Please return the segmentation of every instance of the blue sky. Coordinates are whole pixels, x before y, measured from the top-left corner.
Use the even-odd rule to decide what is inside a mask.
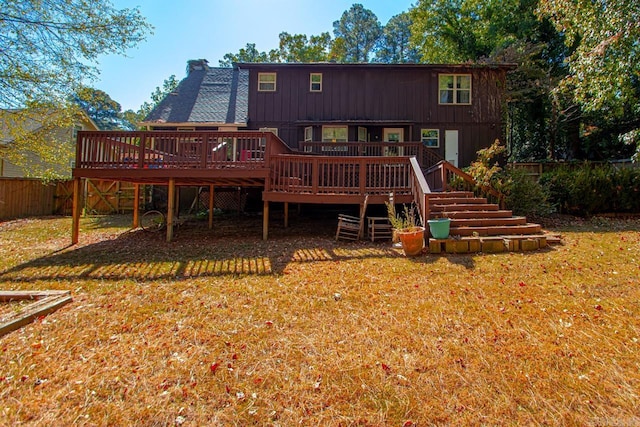
[[[185,75],[186,64],[189,59],[206,58],[213,67],[227,53],[236,52],[248,43],[255,43],[258,50],[268,51],[278,46],[278,34],[284,31],[294,34],[316,35],[322,32],[328,32],[333,36],[333,23],[356,2],[375,13],[383,25],[394,15],[408,10],[414,2],[408,0],[186,0],[111,0],[117,9],[139,7],[142,14],[155,28],[154,33],[124,56],[113,55],[100,58],[98,65],[100,72],[99,79],[88,84],[104,91],[121,104],[123,111],[129,109],[137,110],[143,102],[150,100],[151,92],[173,73],[180,81]]]

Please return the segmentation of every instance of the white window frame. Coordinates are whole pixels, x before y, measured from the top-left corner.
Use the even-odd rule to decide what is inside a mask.
[[[322,92],[322,87],[323,77],[322,73],[310,73],[310,92]],[[319,81],[314,82],[314,77],[319,77]],[[316,89],[313,85],[317,85]]]
[[[359,126],[358,129],[358,142],[367,142],[367,129],[368,128]]]
[[[313,126],[308,126],[304,128],[304,142],[313,142]],[[313,150],[313,146],[309,145],[304,147],[304,152],[312,152]]]
[[[277,87],[277,73],[273,72],[258,72],[258,92],[275,92]],[[268,79],[264,79],[267,77],[273,77],[273,81]]]
[[[470,105],[472,102],[472,74],[439,74],[438,79],[438,100],[440,105]],[[460,97],[464,92],[468,92],[468,102],[460,102]],[[468,79],[468,88],[461,87],[461,82],[463,77]],[[453,78],[452,87],[442,80]],[[451,102],[448,101],[449,98],[448,93],[451,93]],[[444,98],[442,94],[446,94]]]
[[[304,142],[312,142],[313,140],[313,127],[311,126],[309,126],[304,128]]]
[[[432,148],[440,148],[440,134],[439,129],[435,129],[421,128],[421,141],[425,147]],[[435,145],[432,145],[427,142],[431,141],[435,141]],[[435,132],[435,136],[430,136],[429,133],[431,132]]]

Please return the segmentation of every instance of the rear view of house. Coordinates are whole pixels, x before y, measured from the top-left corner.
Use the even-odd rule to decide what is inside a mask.
[[[513,68],[508,65],[343,64],[331,63],[289,64],[240,63],[231,68],[210,68],[204,60],[189,62],[189,73],[174,93],[170,94],[147,118],[143,124],[155,130],[270,130],[292,148],[305,152],[327,153],[344,149],[338,147],[321,149],[312,143],[343,142],[421,142],[425,147],[457,166],[467,166],[476,156],[477,151],[488,146],[496,139],[501,137],[502,101],[507,70]],[[404,154],[401,146],[382,154]]]
[[[368,205],[383,204],[393,195],[395,203],[415,203],[422,225],[447,202],[465,210],[458,222],[457,234],[537,233],[540,226],[529,226],[524,218],[510,219],[510,211],[488,212],[499,209],[469,192],[442,198],[436,193],[451,190],[452,179],[474,186],[473,179],[459,169],[470,164],[479,149],[487,147],[501,137],[502,99],[509,65],[342,64],[332,63],[284,64],[240,63],[228,68],[210,68],[205,60],[189,61],[187,77],[145,119],[146,132],[79,132],[75,173],[75,195],[81,178],[134,182],[137,194],[141,185],[167,186],[167,223],[172,224],[177,187],[197,186],[209,193],[209,227],[213,222],[214,193],[249,189],[263,201],[263,238],[267,239],[270,203],[283,203],[286,226],[289,204],[359,204],[362,218]],[[73,241],[77,241],[79,212],[75,209]],[[140,199],[135,195],[134,226]],[[167,241],[173,232],[167,227]]]

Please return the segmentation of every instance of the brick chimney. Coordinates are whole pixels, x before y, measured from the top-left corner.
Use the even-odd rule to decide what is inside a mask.
[[[193,60],[188,60],[187,65],[187,75],[189,75],[192,71],[199,70],[208,70],[209,68],[208,64],[208,60],[204,59],[197,59]]]

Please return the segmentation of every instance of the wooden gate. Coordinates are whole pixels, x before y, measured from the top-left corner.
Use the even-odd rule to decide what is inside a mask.
[[[123,182],[95,180],[84,179],[82,185],[82,203],[84,215],[96,215],[122,213],[132,212],[134,205],[134,184]],[[73,181],[64,181],[57,184],[55,199],[55,206],[54,213],[63,215],[70,215],[72,211],[73,193]]]

